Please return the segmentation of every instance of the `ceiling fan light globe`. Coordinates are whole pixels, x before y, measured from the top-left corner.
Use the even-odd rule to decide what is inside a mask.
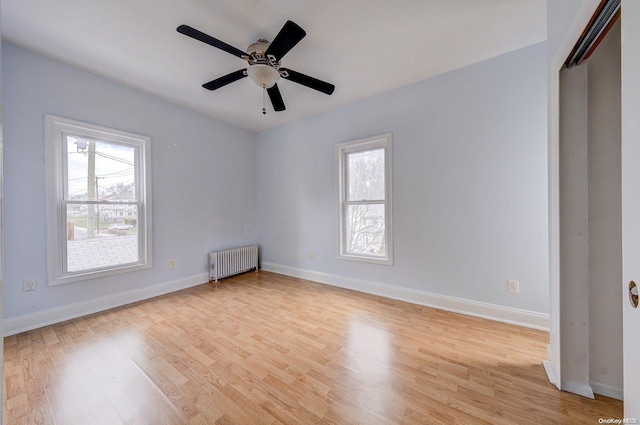
[[[255,82],[258,86],[266,88],[270,88],[277,82],[280,77],[280,75],[277,70],[272,67],[268,65],[260,64],[256,64],[249,67],[247,71],[248,76]]]

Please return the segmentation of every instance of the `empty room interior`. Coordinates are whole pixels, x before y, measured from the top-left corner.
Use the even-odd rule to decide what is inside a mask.
[[[638,296],[640,241],[639,139],[640,87],[640,6],[632,0],[445,0],[384,2],[284,0],[87,2],[76,0],[0,0],[1,303],[2,424],[449,424],[636,423],[640,420],[640,367],[633,357],[640,350]]]

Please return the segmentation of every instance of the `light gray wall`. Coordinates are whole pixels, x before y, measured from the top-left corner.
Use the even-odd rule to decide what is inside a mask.
[[[566,36],[567,30],[571,25],[580,8],[587,0],[564,0],[560,1],[554,0],[548,0],[546,5],[547,9],[547,43],[548,53],[550,60],[555,55]]]
[[[252,243],[256,241],[255,214],[255,172],[256,166],[253,134],[103,78],[63,64],[6,42],[2,47],[4,123],[4,230],[3,237],[5,261],[4,308],[5,319],[139,289],[171,281],[205,276],[207,255],[210,250]],[[46,113],[151,136],[153,195],[153,243],[154,267],[149,270],[52,287],[47,286],[44,117]],[[22,293],[22,280],[28,277],[37,278],[37,291]],[[178,259],[178,267],[172,270],[168,268],[168,259]]]
[[[258,238],[264,261],[295,268],[311,270],[543,313],[548,312],[547,168],[546,115],[546,43],[541,43],[389,92],[331,112],[259,133],[257,139]],[[337,259],[336,143],[392,131],[394,140],[393,177],[395,266],[388,266],[350,262]],[[507,279],[520,279],[520,295],[507,293]],[[315,253],[315,260],[308,259],[311,252]],[[296,255],[305,253],[300,261]]]

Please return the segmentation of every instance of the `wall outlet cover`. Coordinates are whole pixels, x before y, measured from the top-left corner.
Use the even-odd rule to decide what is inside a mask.
[[[37,283],[36,279],[32,278],[27,278],[23,280],[23,291],[25,292],[29,292],[33,291],[37,289]]]
[[[511,293],[519,293],[519,281],[517,280],[509,280],[508,283],[508,291]]]

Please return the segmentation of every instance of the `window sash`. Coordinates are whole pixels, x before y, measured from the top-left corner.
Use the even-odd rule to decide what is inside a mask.
[[[142,140],[134,139],[116,134],[95,134],[90,132],[74,130],[66,131],[62,129],[61,134],[62,139],[61,143],[62,155],[62,200],[72,201],[69,197],[69,192],[68,161],[69,157],[68,146],[68,138],[71,137],[89,139],[100,142],[133,148],[134,158],[134,183],[135,201],[141,201],[143,194],[142,188],[145,181],[143,174],[144,170],[141,162],[143,146]]]
[[[354,156],[378,151],[382,151],[382,156],[386,157],[386,149],[382,146],[372,146],[374,147],[365,148],[347,152],[345,152],[344,162],[345,170],[344,174],[345,180],[345,199],[349,201],[358,201],[356,200],[371,201],[379,198],[367,198],[363,197],[359,198],[352,198],[352,189],[351,185],[352,181],[357,183],[358,179],[352,179],[352,175],[357,174],[362,177],[367,174],[363,163],[362,165],[362,169],[358,170],[356,167],[353,171],[351,166],[352,162],[351,157]],[[374,187],[378,183],[382,183],[382,188],[372,189],[376,192],[381,189],[383,193],[385,192],[386,178],[384,158],[383,157],[382,168],[382,181],[380,181],[376,178],[373,178],[371,182]],[[358,189],[354,189],[355,192],[361,191]]]
[[[116,205],[120,204],[135,205],[142,205],[142,201],[103,201],[105,200],[99,201],[94,201],[72,200],[61,200],[62,205],[82,204],[105,205]]]
[[[144,238],[142,237],[141,233],[138,229],[136,234],[137,244],[137,259],[134,261],[118,263],[105,266],[90,268],[75,271],[69,271],[68,258],[68,239],[64,237],[61,249],[62,270],[63,275],[68,277],[79,276],[112,270],[112,269],[125,268],[144,264],[144,259],[146,258]],[[66,230],[67,216],[67,205],[77,205],[77,202],[63,202],[63,207],[60,219],[60,228]],[[136,205],[138,217],[142,217],[144,213],[143,207],[141,203],[100,203],[92,202],[90,204],[99,205]],[[139,219],[137,229],[143,228]],[[90,203],[84,203],[80,202],[79,204],[86,205]]]
[[[382,199],[380,200],[369,200],[351,201],[347,200],[343,201],[344,204],[349,205],[355,205],[376,204],[385,204],[387,200]]]
[[[62,276],[69,277],[88,275],[101,272],[107,272],[111,270],[135,266],[144,265],[146,256],[146,246],[144,233],[139,230],[144,228],[144,220],[145,212],[143,203],[139,201],[89,201],[61,200],[60,229],[66,229],[68,218],[68,205],[74,205],[121,206],[136,206],[137,212],[136,238],[137,252],[137,258],[135,261],[125,262],[74,271],[69,271],[68,243],[69,241],[66,237],[62,239],[61,255],[62,267]]]
[[[384,243],[386,249],[386,225],[387,227],[386,213],[386,201],[346,201],[344,204],[343,218],[344,216],[344,227],[345,231],[343,233],[344,254],[375,259],[384,259],[387,255],[386,250],[384,254],[380,254],[368,253],[351,249],[351,247],[348,230],[350,229],[349,220],[349,206],[360,206],[379,205],[385,207],[383,210],[383,220],[385,228],[383,236],[385,240]],[[354,237],[354,234],[350,235]]]

